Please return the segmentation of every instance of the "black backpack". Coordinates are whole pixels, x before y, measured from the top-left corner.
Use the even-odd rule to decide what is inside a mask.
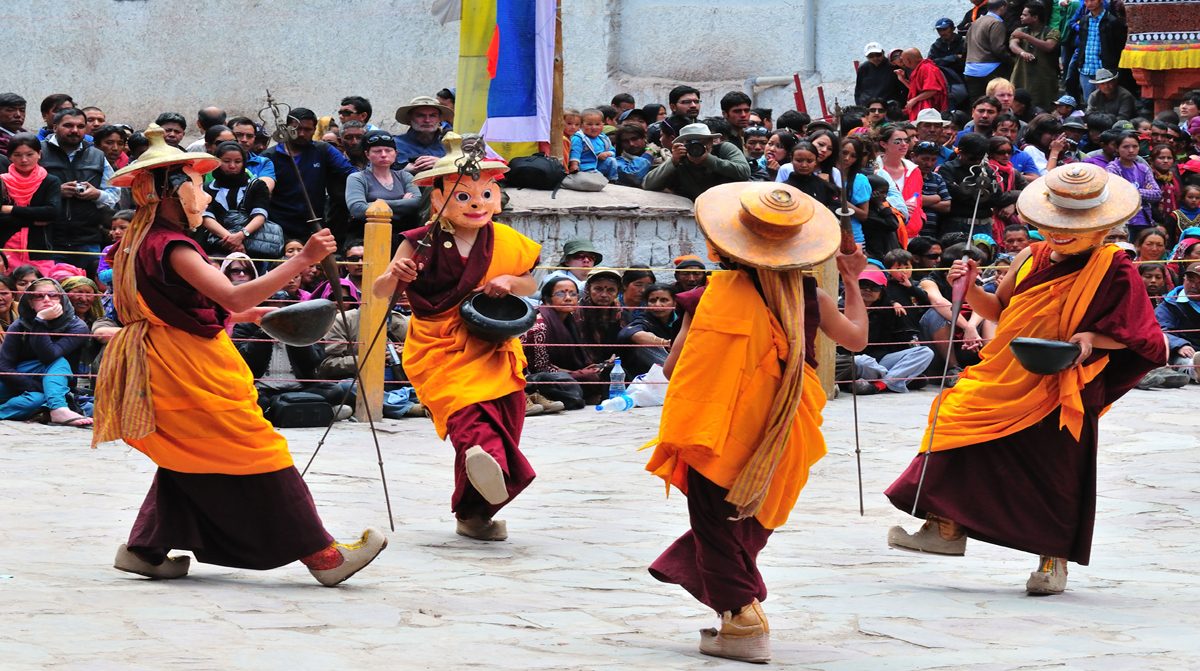
[[[275,397],[264,413],[265,418],[276,428],[322,427],[328,426],[333,418],[333,407],[321,396],[305,392],[287,392]]]
[[[565,177],[566,172],[561,162],[548,156],[541,151],[532,155],[514,158],[509,163],[509,170],[505,175],[503,183],[506,188],[528,188],[544,190],[555,190]]]

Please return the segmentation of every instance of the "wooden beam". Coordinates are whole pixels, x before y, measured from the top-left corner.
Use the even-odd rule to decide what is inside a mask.
[[[561,160],[563,156],[563,135],[564,131],[563,108],[563,53],[562,30],[562,9],[561,0],[557,0],[555,27],[555,38],[552,100],[551,101],[551,129],[549,145],[550,156]]]
[[[827,399],[833,400],[836,395],[835,383],[836,347],[835,343],[822,332],[818,331],[816,347],[816,353],[818,364],[817,370],[822,389],[826,392]],[[817,267],[817,276],[818,286],[832,297],[837,297],[839,277],[835,259],[831,257]]]
[[[369,288],[377,277],[383,274],[391,260],[392,210],[383,200],[377,200],[367,209],[364,240],[364,254],[363,291],[358,334],[348,334],[353,340],[362,341],[370,338],[387,317],[389,297],[375,298]],[[387,350],[385,342],[380,342],[365,359],[359,359],[362,388],[358,389],[356,416],[360,421],[367,422],[367,411],[375,420],[382,419],[384,372]],[[366,353],[367,344],[357,345],[359,357]]]

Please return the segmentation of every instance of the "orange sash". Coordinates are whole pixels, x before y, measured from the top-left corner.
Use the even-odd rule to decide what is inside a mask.
[[[286,441],[265,418],[257,403],[258,396],[251,371],[224,331],[211,338],[194,335],[167,325],[153,314],[139,295],[137,304],[149,323],[145,338],[146,361],[153,404],[154,431],[139,439],[125,438],[125,442],[147,455],[160,467],[179,472],[247,475],[273,472],[294,465]]]
[[[1084,413],[1080,392],[1108,363],[1107,355],[1086,366],[1076,366],[1054,376],[1039,376],[1026,371],[1011,352],[1008,345],[1014,337],[1030,337],[1064,341],[1074,335],[1116,255],[1123,252],[1114,245],[1106,245],[1093,252],[1084,268],[1072,274],[1046,282],[1014,295],[1002,313],[995,338],[981,351],[981,364],[967,368],[956,386],[944,391],[933,449],[939,451],[986,442],[1014,434],[1039,422],[1057,408],[1061,408],[1059,424],[1079,439]],[[925,451],[930,443],[928,426],[919,451]],[[931,426],[936,399],[929,415]]]
[[[658,445],[645,469],[665,480],[686,493],[686,476],[689,465],[720,487],[730,489],[764,438],[772,405],[782,382],[779,361],[787,358],[788,346],[784,330],[762,301],[751,280],[743,271],[714,274],[702,297],[690,327],[687,339],[670,383],[660,423]],[[769,530],[784,524],[808,478],[809,468],[827,452],[820,429],[825,398],[814,368],[806,364],[801,399],[784,451],[756,519]]]
[[[470,336],[456,307],[431,318],[410,318],[403,352],[403,367],[423,404],[430,410],[439,438],[446,439],[446,421],[454,413],[474,403],[500,398],[525,387],[523,372],[527,360],[518,340],[514,338],[498,345]],[[494,222],[494,240],[491,260],[482,284],[502,275],[523,275],[534,266],[540,254],[540,246],[508,226]]]

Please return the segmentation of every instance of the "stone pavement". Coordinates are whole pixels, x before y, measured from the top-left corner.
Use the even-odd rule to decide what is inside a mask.
[[[687,525],[684,499],[641,470],[648,454],[634,451],[655,435],[658,409],[603,415],[588,410],[529,419],[523,444],[540,477],[505,513],[512,540],[487,545],[457,537],[449,508],[451,453],[424,419],[386,422],[381,436],[397,526],[389,547],[374,564],[338,589],[320,588],[300,564],[261,573],[194,564],[189,579],[157,583],[114,571],[110,564],[150,483],[153,466],[143,455],[112,443],[92,452],[85,431],[6,422],[0,445],[4,515],[0,520],[0,669],[323,668],[458,669],[747,668],[697,654],[697,632],[714,618],[678,587],[656,583],[644,569]],[[790,522],[775,535],[760,559],[772,594],[765,605],[772,626],[775,665],[831,671],[949,668],[1122,670],[1200,668],[1200,541],[1195,534],[1200,513],[1200,386],[1172,392],[1132,392],[1101,422],[1100,499],[1092,566],[1071,566],[1070,590],[1061,597],[1031,598],[1022,589],[1036,558],[972,541],[965,558],[941,559],[888,550],[884,539],[889,525],[914,523],[880,494],[915,452],[932,392],[860,398],[866,517],[858,517],[850,399],[831,402],[825,415],[830,454],[817,464]],[[322,515],[334,536],[350,540],[367,524],[387,525],[370,433],[365,425],[339,424],[307,477]],[[320,431],[286,431],[300,463],[311,453]]]

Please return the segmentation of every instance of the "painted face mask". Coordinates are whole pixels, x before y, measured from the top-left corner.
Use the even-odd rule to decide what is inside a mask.
[[[178,196],[185,211],[190,229],[194,230],[200,227],[203,219],[203,215],[211,201],[211,197],[203,189],[203,176],[186,165],[183,169],[184,174],[188,176],[189,180],[178,187]]]
[[[1053,251],[1063,255],[1071,255],[1083,253],[1100,245],[1109,231],[1105,230],[1087,233],[1071,233],[1056,231],[1039,227],[1038,230],[1042,235]]]
[[[501,212],[500,191],[495,179],[497,172],[484,170],[477,179],[466,175],[460,180],[455,175],[447,175],[443,180],[442,188],[434,190],[431,195],[431,211],[439,215],[444,227],[481,228],[491,221],[493,215]]]

